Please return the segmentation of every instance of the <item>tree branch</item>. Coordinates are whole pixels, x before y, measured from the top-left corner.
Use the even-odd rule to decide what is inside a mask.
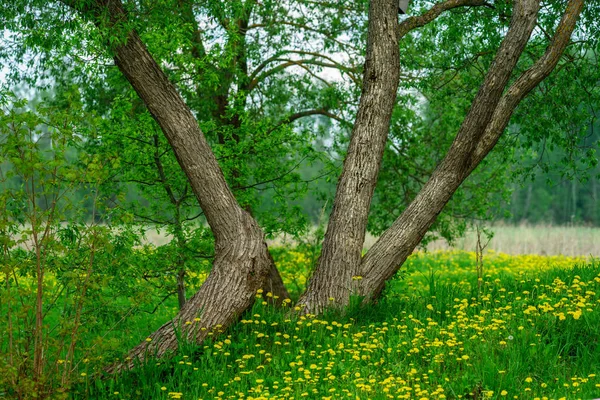
[[[256,67],[249,77],[249,81],[251,82],[255,80],[260,72],[264,70],[270,63],[277,61],[286,61],[281,59],[282,55],[290,54],[309,55],[318,58],[322,58],[330,62],[332,64],[328,67],[339,69],[338,70],[348,73],[348,74],[354,83],[358,83],[359,79],[355,76],[354,72],[358,72],[360,69],[356,67],[352,68],[349,68],[341,64],[332,58],[328,56],[315,52],[300,51],[292,50],[287,50],[279,52],[273,56],[268,58]]]
[[[492,118],[519,58],[524,50],[536,23],[540,4],[540,0],[520,0],[514,2],[514,9],[510,26],[502,42],[483,82],[446,156],[436,168],[427,182],[409,205],[371,248],[362,259],[360,275],[364,277],[361,283],[360,291],[370,299],[379,295],[385,283],[397,270],[422,239],[459,186],[469,175],[470,159],[477,143],[484,133]]]
[[[527,94],[543,81],[555,68],[568,44],[573,31],[584,4],[584,0],[570,0],[553,38],[544,55],[530,68],[521,75],[510,87],[502,97],[487,128],[478,143],[471,160],[471,169],[475,168],[491,150],[497,142],[508,124],[514,110]]]
[[[277,129],[282,125],[291,123],[297,120],[308,116],[317,115],[322,115],[335,120],[343,124],[352,125],[351,123],[336,115],[332,113],[327,109],[323,108],[308,110],[295,113],[290,115],[281,121],[278,125],[274,127],[271,131]]]
[[[158,172],[160,181],[168,196],[170,201],[173,205],[177,205],[177,201],[170,185],[165,174],[163,166],[158,152],[159,148],[159,139],[158,134],[155,133],[153,137],[155,150],[153,158],[154,158],[154,162]]]
[[[323,82],[328,86],[331,84],[324,79],[314,74],[306,65],[313,65],[326,67],[330,68],[339,69],[339,64],[332,64],[310,59],[304,60],[293,60],[274,58],[269,61],[271,62],[278,61],[284,62],[283,63],[269,70],[249,81],[245,89],[249,92],[252,91],[258,84],[266,78],[279,72],[280,72],[289,67],[297,66],[304,69],[315,78]]]
[[[402,39],[409,32],[414,29],[422,27],[437,18],[443,12],[454,8],[466,6],[485,6],[490,8],[494,8],[492,5],[484,0],[447,0],[433,6],[430,10],[419,16],[410,17],[400,23],[397,32],[398,41]]]

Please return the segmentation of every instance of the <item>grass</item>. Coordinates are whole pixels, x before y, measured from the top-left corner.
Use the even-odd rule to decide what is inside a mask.
[[[588,255],[600,256],[600,229],[596,227],[572,226],[532,225],[495,225],[488,228],[495,233],[487,248],[503,253],[514,254],[567,255],[569,256]],[[472,229],[463,237],[458,239],[453,247],[449,247],[445,241],[439,240],[428,245],[430,251],[455,249],[467,250],[476,248],[476,234]]]
[[[570,256],[591,255],[600,257],[600,227],[573,226],[533,225],[508,225],[497,224],[487,227],[495,234],[487,248],[501,253],[512,254],[566,255]],[[446,241],[440,239],[426,246],[429,251],[450,250],[463,250],[468,251],[476,248],[476,234],[474,230],[469,230],[464,237],[457,239],[453,246],[449,246]],[[171,239],[163,233],[148,231],[147,236],[147,242],[158,245],[166,243]],[[278,237],[270,242],[270,247],[286,244],[294,244],[295,240]],[[366,248],[370,248],[378,238],[367,233],[365,244]]]
[[[95,377],[95,362],[83,365],[79,384],[73,391],[74,398],[115,399],[380,399],[400,398],[497,399],[589,398],[600,397],[600,267],[593,262],[561,256],[511,256],[491,252],[484,259],[484,273],[480,286],[475,271],[475,255],[466,251],[418,253],[409,258],[403,273],[389,283],[382,301],[368,308],[353,307],[348,314],[297,318],[284,311],[276,311],[260,301],[231,330],[200,347],[185,346],[169,360],[154,360],[134,370],[108,380]],[[303,252],[280,249],[274,253],[287,284],[298,293],[304,284],[311,257]],[[148,323],[139,318],[128,330],[141,339],[149,329]]]

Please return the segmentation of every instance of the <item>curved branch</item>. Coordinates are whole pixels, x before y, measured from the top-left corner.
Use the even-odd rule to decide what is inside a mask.
[[[360,68],[355,67],[349,68],[341,64],[329,56],[316,52],[312,52],[292,50],[284,50],[271,57],[268,58],[258,65],[250,75],[248,79],[251,82],[257,79],[258,74],[262,71],[271,63],[277,61],[285,61],[280,57],[287,54],[292,54],[307,55],[323,59],[330,61],[331,65],[325,65],[327,66],[348,73],[353,82],[359,83],[359,79],[355,76],[354,72],[359,72]]]
[[[256,182],[256,183],[244,186],[239,186],[232,188],[235,190],[245,190],[257,187],[261,185],[274,182],[279,180],[285,177],[295,171],[307,157],[308,156],[304,156],[300,161],[295,164],[292,168],[286,171],[278,176],[264,181]]]
[[[290,115],[282,120],[268,131],[267,135],[271,133],[276,130],[282,126],[293,122],[299,119],[309,116],[318,115],[322,115],[335,120],[343,124],[351,126],[353,125],[351,123],[336,115],[331,112],[325,108],[320,108],[318,109],[308,110],[295,113]]]
[[[454,8],[466,6],[484,6],[494,8],[492,5],[484,0],[447,0],[434,6],[422,15],[410,17],[400,23],[397,32],[398,41],[400,40],[413,29],[419,28],[431,22],[439,16],[443,12]]]
[[[282,61],[283,63],[265,72],[259,76],[249,81],[248,85],[246,87],[246,91],[251,91],[262,81],[266,78],[279,72],[280,72],[289,67],[297,66],[302,68],[306,70],[310,74],[317,79],[323,82],[328,86],[331,86],[329,82],[322,78],[315,75],[311,70],[306,67],[306,65],[313,65],[325,67],[330,68],[339,69],[338,65],[334,64],[327,63],[316,60],[289,60],[283,59],[275,58],[270,61]]]
[[[322,115],[335,120],[341,123],[345,124],[352,125],[351,123],[336,115],[324,108],[318,108],[320,109],[309,110],[298,112],[290,115],[286,118],[280,122],[280,123],[276,128],[281,125],[290,123],[295,121],[295,120],[314,115]]]

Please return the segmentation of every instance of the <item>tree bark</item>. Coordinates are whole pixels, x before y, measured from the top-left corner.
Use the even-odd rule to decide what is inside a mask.
[[[319,313],[325,308],[332,305],[343,306],[347,305],[350,298],[352,277],[357,274],[366,231],[367,218],[384,150],[399,81],[399,50],[397,38],[397,0],[375,0],[370,2],[369,15],[369,26],[363,86],[358,112],[344,164],[343,171],[339,179],[336,194],[319,261],[305,293],[298,301],[306,313]]]
[[[246,3],[241,14],[232,25],[237,27],[235,34],[231,34],[225,47],[230,47],[236,49],[234,55],[225,67],[220,70],[213,67],[211,73],[222,75],[221,83],[214,93],[204,93],[199,88],[197,96],[205,102],[212,102],[216,107],[212,109],[212,118],[222,126],[232,126],[234,131],[240,129],[242,120],[239,112],[234,112],[232,116],[227,116],[230,107],[229,98],[234,82],[236,67],[241,70],[243,82],[248,80],[248,65],[246,53],[246,34],[250,18],[256,3],[252,1]],[[265,300],[276,305],[281,305],[283,300],[291,298],[274,263],[272,263],[263,290]],[[190,41],[192,45],[192,55],[199,60],[205,56],[205,51],[200,34],[200,30],[193,11],[192,3],[180,1],[179,6],[184,21],[194,27]],[[217,138],[221,145],[227,140],[220,130]],[[239,177],[240,172],[236,167],[232,172],[234,179]],[[244,96],[240,103],[245,104],[249,93],[243,90]],[[199,76],[206,72],[198,67],[195,72]],[[239,136],[234,133],[232,140],[239,142]],[[220,21],[225,29],[231,29],[226,26],[225,21]],[[248,213],[252,214],[251,208],[247,207],[245,209]],[[245,83],[241,83],[244,90]],[[268,292],[273,295],[267,297]]]
[[[360,275],[360,267],[369,211],[389,131],[389,127],[399,82],[400,63],[398,42],[410,31],[423,26],[435,19],[444,11],[457,7],[486,5],[485,0],[450,0],[437,4],[422,15],[408,18],[398,25],[397,16],[397,0],[374,0],[370,2],[367,48],[362,92],[358,111],[342,172],[339,180],[335,198],[319,261],[305,293],[298,301],[304,313],[318,314],[328,307],[343,307],[348,305],[352,294],[358,294],[358,281],[352,277]]]
[[[240,207],[228,186],[221,170],[195,118],[172,83],[168,79],[151,55],[135,31],[127,27],[127,15],[120,0],[98,0],[86,6],[75,0],[65,0],[65,3],[88,16],[101,28],[122,33],[120,39],[127,38],[112,47],[115,63],[133,87],[163,131],[173,149],[180,166],[186,174],[215,237],[215,257],[210,275],[197,293],[189,299],[176,317],[161,327],[130,352],[127,363],[112,366],[111,371],[133,366],[135,360],[142,361],[149,355],[160,356],[177,349],[181,339],[200,342],[215,330],[225,329],[253,304],[258,289],[262,288],[274,265],[266,245],[262,231],[254,219]]]
[[[585,0],[571,0],[546,53],[505,91],[510,77],[535,25],[539,7],[539,0],[516,0],[511,24],[471,108],[447,154],[415,199],[365,256],[361,258],[368,212],[379,170],[397,90],[399,73],[398,40],[406,33],[407,21],[420,26],[446,9],[463,5],[486,4],[475,0],[446,0],[444,8],[437,5],[419,19],[409,19],[399,27],[397,23],[397,5],[394,0],[371,0],[369,14],[369,31],[363,91],[357,117],[318,266],[300,303],[304,305],[304,312],[319,313],[326,308],[348,305],[352,293],[363,296],[368,300],[377,296],[391,277],[417,245],[455,191],[496,144],[520,101],[554,69],[567,44]],[[274,267],[260,228],[252,217],[239,206],[227,185],[216,160],[193,115],[150,54],[134,30],[128,30],[126,43],[113,46],[116,64],[132,85],[164,132],[189,180],[215,236],[215,257],[213,269],[206,282],[173,320],[165,324],[129,353],[129,362],[112,367],[113,371],[132,366],[135,360],[143,360],[149,355],[160,356],[177,349],[180,339],[200,342],[213,332],[223,330],[253,303],[257,289],[274,292],[282,281]],[[96,0],[93,7],[79,11],[92,13],[97,25],[104,24],[103,16],[108,15],[108,27],[122,30],[127,17],[120,0]],[[75,8],[76,0],[63,0]]]
[[[523,98],[551,73],[557,64],[569,41],[583,7],[584,0],[570,0],[552,41],[544,55],[529,69],[516,80],[503,95],[500,86],[505,86],[519,54],[521,53],[534,26],[540,0],[523,0],[516,3],[511,26],[501,46],[472,107],[446,157],[437,168],[430,179],[410,205],[376,243],[364,257],[361,267],[362,276],[360,293],[367,301],[378,296],[389,278],[395,273],[417,245],[455,191],[493,148],[506,128],[514,110]]]

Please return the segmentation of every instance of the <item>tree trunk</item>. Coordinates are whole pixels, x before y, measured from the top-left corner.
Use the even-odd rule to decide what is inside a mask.
[[[185,265],[182,263],[183,259],[178,260],[178,265],[176,273],[177,273],[177,293],[179,309],[181,310],[186,303],[186,299],[185,278],[186,272]]]
[[[549,75],[558,62],[568,43],[582,9],[584,0],[570,0],[550,45],[543,56],[517,79],[502,96],[502,90],[496,91],[489,88],[490,85],[505,85],[511,72],[506,62],[515,63],[526,42],[535,23],[539,0],[524,0],[516,3],[511,27],[501,46],[471,109],[446,157],[434,172],[430,179],[410,205],[376,243],[364,257],[361,267],[362,276],[360,293],[367,300],[377,297],[381,292],[387,279],[391,278],[418,244],[437,216],[454,192],[493,148],[508,124],[513,111],[524,97]],[[488,119],[486,124],[477,123],[478,119]],[[489,114],[490,108],[493,114],[489,117],[483,117]]]
[[[258,289],[262,287],[272,261],[258,225],[251,218],[243,223],[244,232],[239,240],[217,248],[213,269],[200,289],[184,306],[176,317],[162,326],[144,341],[129,352],[127,363],[113,365],[108,372],[115,372],[125,367],[132,368],[136,361],[142,361],[149,357],[159,357],[178,349],[180,341],[200,343],[210,335],[222,332],[253,304]]]
[[[516,0],[511,24],[481,87],[450,149],[421,191],[402,214],[363,258],[357,275],[355,266],[356,246],[352,255],[344,254],[319,265],[302,300],[318,299],[318,305],[308,303],[306,312],[319,312],[325,301],[330,300],[318,292],[337,293],[347,297],[335,300],[336,304],[345,301],[352,291],[367,301],[378,296],[385,285],[416,247],[457,189],[495,145],[508,123],[513,111],[522,99],[553,70],[568,42],[583,4],[583,0],[571,0],[554,38],[545,55],[516,81],[504,95],[505,88],[535,26],[539,9],[539,0]],[[350,215],[356,209],[334,210],[330,223],[335,225],[340,219],[362,220],[360,216],[344,216],[343,210]],[[343,245],[349,241],[326,239],[323,250],[323,258],[336,251],[336,246]],[[345,162],[342,178],[354,171],[356,164]],[[370,168],[380,163],[380,155],[375,153],[367,163]],[[376,147],[375,140],[380,138],[366,136],[362,145]],[[386,93],[380,93],[385,97],[395,96],[396,87],[389,85]],[[354,234],[345,233],[346,238],[364,237],[356,234],[356,225],[349,225]],[[375,37],[368,36],[370,41],[383,42],[387,36]],[[366,184],[359,179],[350,180],[355,184]],[[342,198],[345,189],[340,182],[338,190],[342,189]],[[369,34],[383,33],[374,29]],[[365,212],[364,206],[359,212]],[[354,175],[360,177],[360,172]]]
[[[338,190],[320,261],[307,291],[301,300],[306,312],[320,312],[326,307],[347,305],[352,292],[371,300],[380,293],[384,285],[418,244],[454,192],[496,144],[520,101],[554,69],[569,40],[584,0],[570,0],[567,9],[545,54],[504,92],[509,79],[534,27],[539,7],[539,0],[516,0],[511,25],[466,118],[446,156],[410,205],[361,260],[367,216],[387,135],[390,116],[396,95],[398,78],[397,40],[410,29],[423,25],[446,9],[482,2],[474,0],[449,0],[435,6],[425,15],[407,20],[397,28],[395,2],[391,0],[372,0],[370,8],[369,37],[364,89],[353,135]],[[257,223],[248,213],[240,208],[226,183],[218,164],[192,114],[147,50],[135,31],[127,31],[127,42],[113,47],[116,64],[132,85],[164,132],[191,184],[215,236],[215,257],[213,269],[204,285],[185,305],[179,314],[131,351],[129,362],[114,366],[113,370],[132,366],[135,360],[143,360],[149,355],[160,356],[178,348],[180,338],[200,342],[213,332],[223,330],[253,303],[257,289],[274,292],[282,284]],[[116,31],[123,30],[126,14],[119,0],[97,0],[93,8],[80,10],[93,13],[97,26],[106,24]],[[101,20],[107,9],[109,22]],[[75,0],[64,0],[75,5]],[[359,274],[361,280],[352,279]],[[271,277],[271,285],[265,283]]]
[[[361,256],[369,210],[388,134],[391,115],[394,106],[399,77],[399,63],[398,40],[411,30],[430,22],[444,10],[465,5],[482,5],[482,2],[451,0],[437,5],[422,16],[407,19],[401,24],[397,25],[397,2],[390,0],[375,0],[370,2],[369,17],[369,27],[363,91],[351,140],[341,176],[320,259],[306,292],[299,301],[304,313],[319,313],[328,306],[346,306],[352,294],[359,295],[363,283],[353,277],[364,274],[361,265]],[[517,5],[511,27],[498,52],[497,60],[493,65],[452,147],[452,156],[447,159],[445,169],[436,180],[452,180],[456,188],[448,190],[442,198],[432,192],[431,199],[437,199],[439,206],[420,205],[428,215],[420,228],[424,229],[423,233],[411,233],[412,241],[403,240],[405,251],[408,255],[420,241],[452,194],[462,181],[456,174],[463,174],[467,166],[466,155],[470,154],[476,142],[473,135],[481,135],[490,119],[535,23],[539,3],[532,0],[522,6]]]
[[[238,50],[226,66],[220,71],[210,71],[214,73],[223,75],[222,83],[215,93],[208,95],[199,91],[197,96],[205,101],[211,101],[217,106],[212,111],[212,118],[221,125],[233,127],[234,131],[241,128],[242,119],[237,111],[230,117],[226,117],[230,106],[228,97],[234,83],[234,71],[238,65],[243,75],[242,80],[247,80],[248,69],[246,53],[246,35],[249,22],[255,3],[249,1],[244,7],[244,11],[233,25],[238,26],[238,32],[229,38],[229,42],[225,47],[231,47]],[[291,298],[273,261],[263,288],[264,298],[272,304],[281,305],[283,300]],[[205,50],[199,35],[200,29],[194,15],[192,3],[179,3],[184,21],[194,27],[190,40],[192,44],[192,55],[200,61],[205,55]],[[244,89],[238,88],[238,96],[243,93],[244,98],[240,102],[245,104],[249,93]],[[221,131],[219,131],[218,138],[219,143],[224,144],[226,139]],[[232,172],[234,179],[239,178],[239,168],[234,168]],[[195,72],[200,76],[206,72],[199,67]],[[239,143],[239,136],[235,133],[231,139]],[[252,214],[251,208],[247,207],[245,209],[248,213]],[[268,296],[269,292],[273,296]]]
[[[127,27],[127,15],[120,0],[98,0],[88,7],[75,0],[64,0],[68,5],[91,17],[98,26],[116,33],[119,38],[118,44],[111,47],[116,65],[131,84],[163,131],[173,149],[180,166],[186,174],[215,237],[215,257],[210,275],[197,293],[188,300],[178,315],[171,321],[165,324],[129,353],[129,361],[122,365],[112,366],[112,371],[132,366],[135,360],[143,361],[148,355],[159,356],[177,349],[180,339],[202,342],[212,331],[224,329],[234,321],[253,304],[257,290],[263,287],[274,266],[261,229],[253,218],[239,206],[228,186],[221,170],[195,118],[175,88],[152,57],[136,32]]]
[[[362,93],[358,112],[342,173],[339,179],[336,194],[319,261],[305,293],[299,301],[305,313],[319,313],[328,306],[344,306],[348,304],[352,290],[352,277],[357,275],[360,264],[369,210],[386,142],[399,81],[399,50],[397,38],[398,19],[397,0],[375,0],[370,2],[368,40]]]

